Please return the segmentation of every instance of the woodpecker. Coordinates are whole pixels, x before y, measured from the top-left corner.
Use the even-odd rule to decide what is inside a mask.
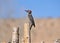
[[[30,31],[33,25],[35,28],[35,24],[34,19],[32,15],[32,11],[30,10],[24,10],[27,12],[29,21],[30,29]]]

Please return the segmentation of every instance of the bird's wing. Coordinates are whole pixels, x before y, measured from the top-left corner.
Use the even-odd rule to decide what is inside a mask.
[[[34,19],[32,15],[28,15],[29,19],[34,26],[35,24]]]

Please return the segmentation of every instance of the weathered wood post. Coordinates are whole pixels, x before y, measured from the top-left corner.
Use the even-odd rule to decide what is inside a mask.
[[[29,23],[25,23],[24,26],[24,41],[22,42],[27,43],[31,43],[31,35],[29,27]]]
[[[44,41],[41,41],[41,43],[44,43]]]
[[[12,43],[19,43],[19,26],[18,28],[16,27],[13,28],[12,37]]]

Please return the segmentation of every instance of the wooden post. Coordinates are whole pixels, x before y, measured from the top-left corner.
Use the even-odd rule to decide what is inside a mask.
[[[18,28],[14,27],[13,29],[12,36],[12,43],[19,43],[19,26]]]
[[[22,42],[27,43],[31,43],[31,35],[29,27],[29,23],[25,23],[24,26],[24,41]]]
[[[44,43],[44,41],[41,41],[41,43]]]

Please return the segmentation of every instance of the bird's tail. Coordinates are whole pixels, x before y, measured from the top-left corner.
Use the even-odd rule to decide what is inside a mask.
[[[34,26],[35,28],[35,23]]]
[[[35,28],[35,24],[30,26],[30,31],[33,25]]]
[[[32,26],[31,24],[30,29],[31,31]]]

